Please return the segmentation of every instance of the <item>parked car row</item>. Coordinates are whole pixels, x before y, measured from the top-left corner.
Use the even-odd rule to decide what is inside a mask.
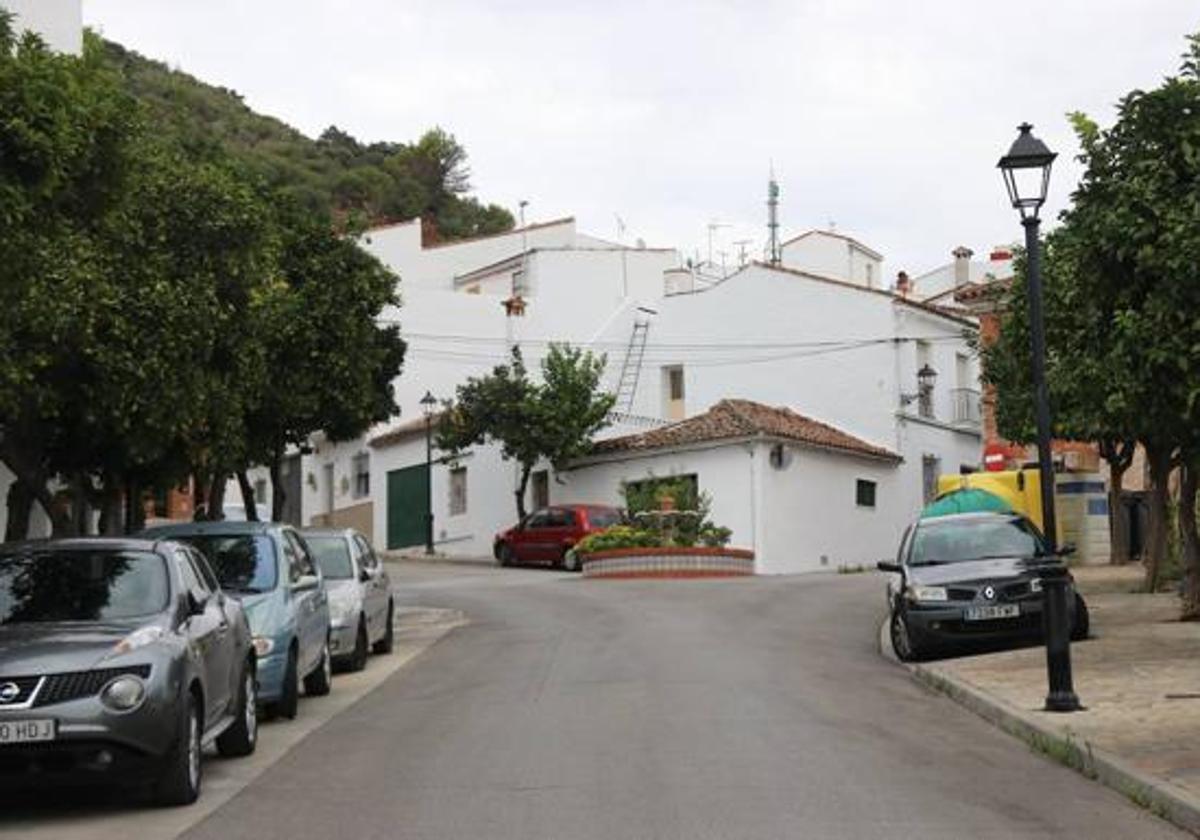
[[[200,794],[203,747],[213,743],[222,756],[244,756],[256,750],[259,715],[296,717],[301,685],[309,697],[330,693],[335,661],[351,670],[365,668],[368,645],[378,654],[392,651],[394,607],[387,572],[361,534],[348,530],[299,532],[287,525],[249,522],[205,522],[155,527],[132,539],[94,538],[0,545],[0,779],[30,783],[86,779],[147,788],[163,804],[188,804]]]

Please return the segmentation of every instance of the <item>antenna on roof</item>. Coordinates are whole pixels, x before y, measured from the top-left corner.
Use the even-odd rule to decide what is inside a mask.
[[[525,209],[529,203],[528,201],[523,199],[519,201],[519,227],[524,228],[525,226]]]
[[[737,240],[733,243],[738,249],[737,255],[739,267],[745,266],[747,259],[747,245],[751,244],[754,241],[750,239],[740,239],[742,240]]]
[[[781,261],[780,247],[778,231],[779,227],[778,219],[779,187],[776,180],[772,162],[770,166],[770,174],[768,186],[768,230],[769,234],[767,252],[768,262],[772,265],[779,265]]]
[[[715,231],[721,228],[730,227],[731,225],[713,220],[707,224],[708,236],[708,248],[707,261],[710,266],[715,265],[713,261],[713,235]]]
[[[620,214],[614,214],[616,222],[616,226],[618,242],[623,244],[625,232],[626,232],[626,225]]]

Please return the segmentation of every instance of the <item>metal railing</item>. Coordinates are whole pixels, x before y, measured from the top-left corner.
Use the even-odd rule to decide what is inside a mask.
[[[967,388],[951,389],[953,420],[955,424],[977,427],[981,425],[981,395],[978,390]]]

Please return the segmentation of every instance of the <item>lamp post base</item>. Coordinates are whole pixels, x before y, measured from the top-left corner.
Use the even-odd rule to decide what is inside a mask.
[[[1058,691],[1049,693],[1046,698],[1044,707],[1044,711],[1051,712],[1072,712],[1085,710],[1080,702],[1077,695],[1072,691]]]

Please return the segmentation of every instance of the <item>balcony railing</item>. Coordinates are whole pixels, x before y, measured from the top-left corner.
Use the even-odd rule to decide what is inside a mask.
[[[957,425],[976,427],[981,426],[981,396],[978,390],[966,388],[951,389],[953,413],[953,422]]]

